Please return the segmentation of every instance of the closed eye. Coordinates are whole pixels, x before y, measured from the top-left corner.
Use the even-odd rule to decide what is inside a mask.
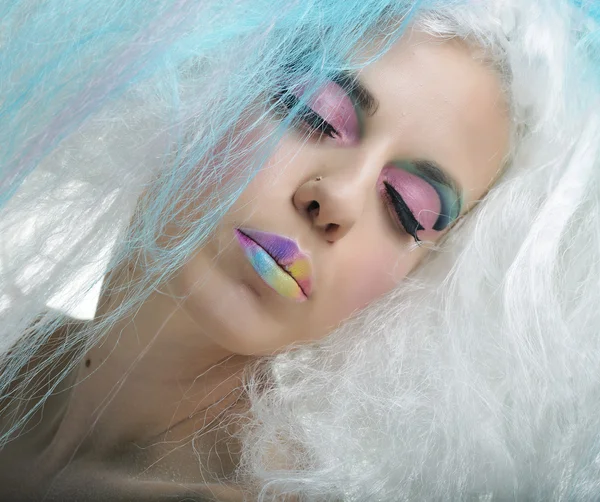
[[[386,202],[391,209],[393,210],[397,217],[397,222],[399,222],[407,233],[412,236],[418,244],[420,241],[417,232],[425,229],[418,221],[404,200],[395,188],[390,184],[384,181],[383,184],[385,188]]]
[[[333,78],[324,81],[319,87],[307,94],[307,89],[311,89],[310,85],[300,84],[285,87],[277,94],[277,99],[287,113],[293,109],[298,112],[297,119],[294,124],[305,132],[318,133],[319,138],[324,136],[335,139],[336,144],[340,146],[354,146],[360,141],[362,130],[359,114],[361,104],[353,99],[357,91],[342,85]]]
[[[338,134],[337,130],[328,122],[322,117],[308,106],[300,106],[298,114],[298,119],[308,126],[311,132],[317,132],[332,138],[336,138]],[[298,105],[299,99],[295,96],[291,94],[286,94],[280,97],[281,102],[286,108],[289,111]]]

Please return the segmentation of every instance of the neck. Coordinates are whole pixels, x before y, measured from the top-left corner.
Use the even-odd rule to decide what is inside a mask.
[[[76,448],[88,449],[92,443],[94,450],[112,450],[126,444],[145,444],[158,437],[173,439],[172,432],[182,424],[189,424],[181,429],[189,434],[190,423],[208,426],[222,421],[227,411],[233,408],[239,409],[241,376],[250,358],[233,354],[218,346],[203,334],[202,327],[192,321],[173,298],[159,292],[154,292],[133,314],[116,323],[98,345],[89,350],[79,368],[77,383],[71,392],[67,411],[62,421],[58,436],[65,431],[78,441]],[[100,301],[97,317],[102,319],[122,302],[122,298],[105,292],[114,289],[106,287]]]

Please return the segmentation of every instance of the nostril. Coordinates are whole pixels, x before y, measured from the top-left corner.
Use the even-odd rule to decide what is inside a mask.
[[[309,204],[306,209],[308,215],[313,217],[314,218],[318,217],[319,213],[320,206],[318,202],[314,200],[309,203]]]
[[[325,232],[326,234],[330,234],[336,232],[339,227],[339,225],[338,224],[330,223],[325,227]]]

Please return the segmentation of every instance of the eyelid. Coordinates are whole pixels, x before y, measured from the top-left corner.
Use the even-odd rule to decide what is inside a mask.
[[[412,236],[418,244],[420,241],[417,232],[425,229],[418,221],[400,194],[391,184],[386,181],[383,181],[384,188],[383,193],[386,204],[389,209],[393,210],[396,216],[395,220],[401,224],[406,233]]]
[[[298,109],[298,118],[304,121],[312,130],[319,131],[330,137],[335,139],[338,144],[349,146],[356,144],[361,139],[361,124],[357,106],[346,89],[330,78],[319,87],[298,85],[283,92],[281,100],[289,110],[300,101],[304,104]],[[307,100],[305,89],[309,89],[310,93]]]
[[[365,126],[365,115],[372,116],[378,107],[370,93],[363,92],[363,88],[355,77],[353,77],[346,73],[340,73],[332,77],[331,81],[339,86],[350,100],[357,118],[358,126],[358,137],[361,138],[364,136]]]
[[[310,107],[306,105],[300,105],[300,99],[291,93],[284,93],[278,100],[286,107],[288,111],[298,106],[298,112],[295,118],[306,124],[313,131],[319,131],[329,137],[335,137],[334,134],[337,134],[337,130],[328,122]]]
[[[454,221],[459,217],[462,211],[463,201],[462,191],[458,187],[457,183],[440,167],[435,162],[424,160],[398,161],[391,163],[398,169],[416,176],[420,178],[437,192],[437,196],[441,205],[437,222],[432,229],[438,231],[444,230]]]
[[[448,175],[446,170],[441,167],[436,163],[431,161],[418,159],[408,164],[414,164],[417,171],[424,179],[438,187],[451,191],[456,201],[457,206],[456,217],[461,213],[464,200],[463,192],[459,185],[452,177]]]

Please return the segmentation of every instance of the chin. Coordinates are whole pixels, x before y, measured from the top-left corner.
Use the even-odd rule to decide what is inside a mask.
[[[263,303],[264,299],[250,286],[242,281],[234,279],[224,273],[216,266],[200,270],[197,263],[186,266],[174,280],[174,294],[182,299],[181,305],[198,330],[216,344],[229,352],[241,355],[268,355],[290,343],[292,340],[286,340],[286,331],[280,323],[272,317]]]

